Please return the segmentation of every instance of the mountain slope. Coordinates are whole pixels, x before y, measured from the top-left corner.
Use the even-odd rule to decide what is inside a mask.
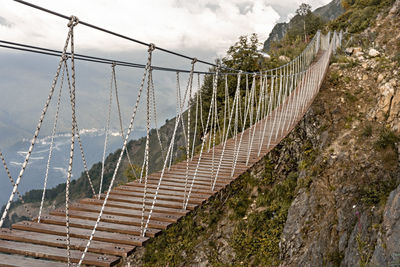
[[[377,26],[352,36],[351,48],[341,52],[335,57],[319,94],[304,118],[294,131],[254,168],[233,183],[230,187],[163,234],[146,247],[138,249],[126,262],[134,265],[155,266],[396,266],[400,264],[400,201],[400,109],[400,82],[399,78],[400,58],[400,0],[396,0],[389,14],[387,9],[380,10]],[[375,47],[371,47],[370,31],[374,34]]]
[[[277,23],[272,30],[267,40],[265,40],[263,50],[267,52],[270,50],[272,42],[276,42],[282,40],[288,30],[298,24],[299,19],[297,15],[288,22]],[[344,10],[341,4],[341,0],[335,0],[322,7],[318,8],[311,13],[319,17],[324,21],[330,21],[334,19],[343,14]]]
[[[313,13],[319,16],[325,20],[329,21],[333,20],[338,17],[345,12],[341,4],[341,0],[334,0],[332,1],[326,5],[325,5],[314,10]]]
[[[30,219],[26,213],[25,206],[29,209],[34,217],[38,215],[41,198],[43,190],[39,189],[29,191],[23,195],[24,205],[18,200],[12,203],[7,220],[3,226],[7,227],[16,222],[27,219]],[[55,187],[46,190],[46,196],[44,206],[44,212],[60,207],[65,206],[65,183],[61,183]],[[71,181],[70,192],[70,198],[72,202],[87,197],[91,197],[92,194],[86,173],[82,172],[81,176],[77,179]],[[162,155],[155,129],[151,129],[150,136],[149,171],[150,173],[161,169],[163,162]],[[145,146],[145,137],[136,140],[130,141],[127,147],[137,176],[140,176],[140,169],[142,165]],[[111,154],[110,152],[105,161],[105,166],[103,190],[107,189],[109,185],[120,153],[120,149]],[[115,186],[119,184],[124,183],[135,178],[128,161],[125,154],[116,177]],[[171,136],[175,125],[175,118],[166,122],[159,130],[162,143],[165,145]],[[178,126],[173,156],[175,161],[184,153],[181,147],[185,144],[182,128]],[[97,192],[99,186],[102,166],[101,161],[90,167],[89,174],[92,180],[94,188]],[[5,206],[3,206],[2,211],[4,210]]]

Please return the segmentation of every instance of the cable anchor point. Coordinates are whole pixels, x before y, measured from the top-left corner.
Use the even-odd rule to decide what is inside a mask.
[[[156,48],[155,44],[154,43],[150,43],[149,46],[148,52],[151,52],[155,50]]]
[[[70,20],[67,25],[69,27],[75,27],[78,23],[79,25],[79,21],[78,17],[77,17],[73,15],[71,15],[70,18]]]

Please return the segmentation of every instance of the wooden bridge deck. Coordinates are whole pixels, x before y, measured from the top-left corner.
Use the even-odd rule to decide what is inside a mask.
[[[186,160],[176,164],[166,171],[159,191],[156,204],[145,237],[140,236],[143,185],[135,181],[117,187],[112,190],[96,234],[83,263],[87,265],[104,266],[112,266],[118,264],[121,258],[127,256],[134,251],[135,247],[142,246],[151,238],[159,234],[191,211],[195,209],[248,170],[271,150],[289,133],[301,118],[308,107],[312,102],[314,96],[310,96],[303,111],[298,112],[297,118],[293,119],[291,124],[275,138],[275,133],[271,139],[271,144],[267,146],[275,114],[283,120],[287,109],[287,114],[291,114],[295,108],[293,100],[299,92],[295,90],[282,106],[249,129],[245,130],[236,167],[233,176],[231,177],[233,154],[235,143],[234,137],[227,141],[225,152],[215,189],[211,192],[212,176],[212,164],[214,164],[214,175],[217,168],[222,150],[222,144],[216,146],[214,161],[212,155],[212,150],[203,154],[198,174],[193,187],[187,210],[182,209],[184,195],[186,164]],[[66,253],[65,212],[61,209],[51,211],[48,215],[42,216],[41,223],[34,221],[23,221],[12,225],[12,229],[0,229],[0,266],[65,266],[67,260]],[[84,249],[100,210],[105,195],[101,195],[101,199],[84,199],[70,206],[71,246],[71,259],[74,264],[78,262]],[[157,185],[160,171],[149,176],[146,206],[146,217],[151,206]],[[255,130],[254,141],[251,147],[251,152],[248,165],[246,165],[247,150],[249,143],[249,135]],[[190,164],[190,173],[194,173],[199,156],[195,156]],[[263,133],[264,123],[267,123],[263,145],[259,156],[257,156]],[[191,182],[189,175],[189,187]]]

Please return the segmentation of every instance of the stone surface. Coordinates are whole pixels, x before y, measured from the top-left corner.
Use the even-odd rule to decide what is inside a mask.
[[[349,47],[345,49],[345,53],[350,56],[352,55],[354,48],[350,47]]]
[[[379,83],[383,81],[384,77],[384,75],[380,73],[379,74],[377,79],[377,83]]]
[[[339,64],[332,65],[330,71],[339,73],[339,86],[325,85],[295,132],[291,133],[279,149],[280,162],[284,162],[283,158],[290,158],[302,165],[303,155],[299,155],[300,147],[308,142],[312,144],[311,153],[316,153],[315,160],[298,173],[298,178],[306,184],[298,188],[290,206],[279,245],[281,262],[280,266],[341,266],[345,267],[362,266],[395,266],[400,263],[400,189],[400,185],[383,200],[383,204],[366,205],[360,192],[366,185],[375,186],[382,180],[392,177],[398,185],[400,178],[399,168],[395,166],[385,166],[374,146],[383,126],[390,126],[392,130],[400,129],[400,96],[398,70],[397,65],[383,65],[384,60],[391,60],[381,44],[379,58],[369,55],[371,49],[365,48],[368,55],[363,56],[363,51],[361,47],[352,48],[345,52],[350,56],[346,58],[354,61],[357,56],[360,61],[350,68],[345,68]],[[233,226],[226,220],[221,220],[209,240],[205,240],[195,248],[196,254],[194,258],[187,266],[211,266],[209,241],[215,242],[220,262],[227,265],[235,265],[230,262],[236,255],[228,243]],[[362,132],[369,123],[375,126],[370,137],[363,137]],[[255,167],[252,174],[262,179],[261,168]],[[400,14],[400,0],[396,0],[397,8],[390,14]],[[279,164],[275,167],[278,172],[285,167]],[[248,220],[252,217],[247,215],[239,220]],[[256,206],[253,204],[249,205],[251,213]],[[400,146],[397,146],[398,154],[400,154]],[[262,211],[261,206],[254,210]],[[311,174],[320,171],[318,175]],[[366,259],[366,263],[361,262]]]
[[[360,51],[358,51],[353,54],[358,58],[364,55],[364,52]]]
[[[286,56],[282,55],[281,56],[280,55],[278,59],[281,61],[285,62],[289,62],[290,60],[290,58]]]
[[[360,47],[354,47],[353,50],[354,55],[355,54],[361,52],[362,52],[362,48]]]
[[[376,117],[379,120],[384,120],[388,114],[390,106],[391,106],[392,98],[394,94],[394,88],[392,84],[388,82],[378,88],[380,95],[378,102],[377,108]]]
[[[380,55],[380,52],[373,48],[371,48],[368,53],[369,56],[372,57],[376,57]]]
[[[375,247],[371,262],[372,262],[373,266],[386,266],[387,262],[391,266],[398,266],[400,263],[400,186],[391,193],[389,197],[385,208],[382,225],[382,229],[379,233],[378,241]]]

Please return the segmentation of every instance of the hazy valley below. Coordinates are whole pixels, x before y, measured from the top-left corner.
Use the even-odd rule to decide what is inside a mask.
[[[47,136],[38,140],[36,144],[25,173],[22,178],[18,191],[22,194],[33,189],[42,189],[46,170],[51,140],[51,136]],[[56,135],[53,148],[53,154],[50,165],[47,188],[52,188],[66,181],[71,137],[71,133],[62,133]],[[89,170],[94,163],[101,162],[103,153],[104,143],[104,129],[99,129],[94,128],[90,129],[84,129],[80,131],[81,137]],[[5,156],[9,168],[14,181],[18,176],[20,170],[30,144],[30,138],[25,138],[8,147],[4,147],[2,151]],[[4,171],[1,171],[0,192],[0,205],[3,206],[7,201],[12,190],[12,186]],[[79,178],[84,169],[78,143],[76,142],[73,165],[73,179]],[[122,146],[122,138],[116,130],[113,130],[109,136],[106,155],[116,150]],[[132,134],[130,139],[137,139],[145,135],[145,130],[138,129]]]

